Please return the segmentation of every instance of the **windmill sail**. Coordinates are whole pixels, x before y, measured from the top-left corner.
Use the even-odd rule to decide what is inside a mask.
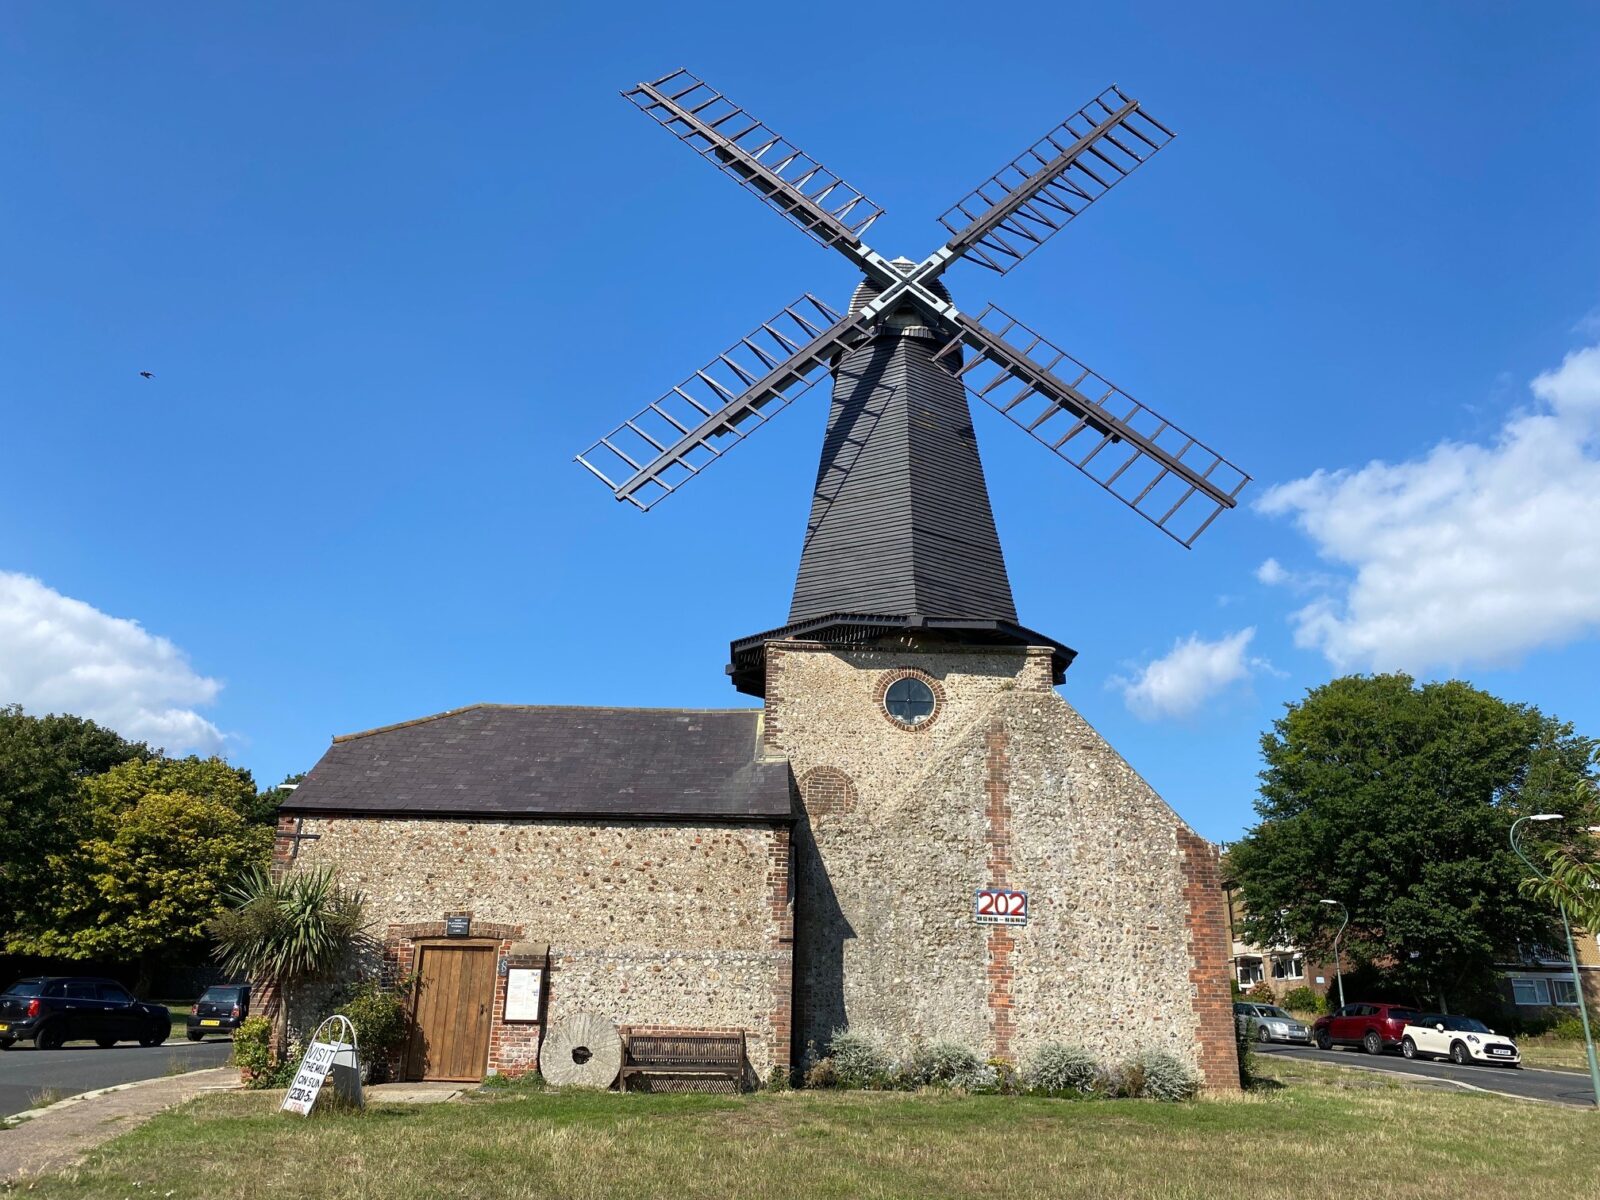
[[[679,70],[652,82],[639,84],[622,94],[667,129],[821,243],[848,251],[859,246],[862,233],[885,211],[867,197],[687,70]]]
[[[646,510],[708,465],[812,386],[824,374],[828,360],[852,343],[863,323],[858,317],[840,315],[809,293],[796,300],[695,373],[579,454],[576,459],[608,485],[619,501],[626,500]]]
[[[1222,510],[1236,506],[1238,493],[1251,478],[1224,458],[992,304],[975,319],[964,314],[955,319],[961,331],[938,354],[969,390],[1179,542],[1189,548]],[[974,352],[959,367],[962,345]]]
[[[940,221],[953,236],[947,244],[951,250],[1003,275],[1171,140],[1173,134],[1113,85],[1051,131],[941,216]]]

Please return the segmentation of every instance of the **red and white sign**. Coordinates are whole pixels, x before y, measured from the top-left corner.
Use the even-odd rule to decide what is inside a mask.
[[[978,924],[1027,925],[1028,921],[1028,897],[1025,891],[994,888],[978,888],[975,894],[974,919]]]

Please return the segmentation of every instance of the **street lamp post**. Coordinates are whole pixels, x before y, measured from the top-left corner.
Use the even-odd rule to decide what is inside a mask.
[[[1600,1068],[1587,1014],[1587,1006],[1577,961],[1571,927],[1564,902],[1558,897],[1557,901],[1566,939],[1569,962],[1585,1040],[1588,1064],[1596,1105],[1600,1108]],[[1541,879],[1547,878],[1533,863],[1517,842],[1517,828],[1525,821],[1545,822],[1563,819],[1563,814],[1543,813],[1522,816],[1514,821],[1509,832],[1511,847],[1534,874]]]
[[[1342,967],[1339,944],[1341,936],[1348,924],[1349,916],[1347,907],[1340,901],[1331,899],[1322,899],[1318,903],[1328,906],[1336,906],[1340,908],[1343,914],[1343,920],[1339,929],[1335,934],[1334,943],[1337,986],[1339,998],[1339,1004],[1342,1009],[1345,1005],[1345,997],[1342,982]]]

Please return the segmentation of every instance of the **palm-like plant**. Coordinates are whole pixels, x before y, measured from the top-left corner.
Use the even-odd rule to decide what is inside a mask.
[[[216,943],[214,954],[226,971],[271,985],[274,996],[273,1025],[275,1050],[281,1055],[287,1047],[289,994],[297,984],[329,976],[356,945],[362,934],[365,899],[361,893],[340,887],[331,868],[293,872],[276,879],[266,870],[254,866],[224,893],[226,908],[212,919],[208,928]]]

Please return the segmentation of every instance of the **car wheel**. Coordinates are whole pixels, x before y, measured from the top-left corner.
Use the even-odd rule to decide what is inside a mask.
[[[1318,1048],[1324,1051],[1330,1051],[1333,1047],[1332,1038],[1326,1030],[1320,1030],[1316,1032],[1315,1038]]]
[[[204,1036],[199,1030],[191,1030],[186,1033],[187,1039],[191,1042],[200,1042]]]
[[[1458,1041],[1452,1044],[1450,1051],[1450,1060],[1458,1065],[1467,1065],[1470,1061],[1470,1057],[1464,1044]]]
[[[109,1049],[114,1047],[117,1043],[117,1038],[102,1037],[98,1037],[94,1039],[97,1046],[103,1049]]]
[[[39,1030],[34,1039],[36,1050],[59,1050],[65,1042],[64,1029],[59,1022],[52,1022]]]
[[[1414,1059],[1418,1053],[1414,1041],[1410,1036],[1403,1037],[1401,1048],[1403,1057],[1407,1059]]]
[[[4,1038],[0,1040],[0,1051],[6,1051],[12,1049],[15,1044],[16,1039],[12,1038]]]
[[[1271,1039],[1269,1031],[1265,1026],[1258,1026],[1256,1036],[1256,1040],[1261,1043],[1268,1043]]]
[[[170,1025],[166,1028],[158,1028],[139,1038],[139,1044],[144,1047],[153,1047],[162,1044],[170,1034]]]
[[[1380,1055],[1383,1051],[1383,1045],[1380,1035],[1374,1030],[1369,1030],[1365,1035],[1362,1042],[1363,1047],[1369,1055]]]

